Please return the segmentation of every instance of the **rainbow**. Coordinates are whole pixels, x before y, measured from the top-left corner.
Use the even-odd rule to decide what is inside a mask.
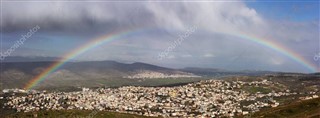
[[[251,35],[246,34],[242,32],[243,33],[235,33],[238,35],[233,35],[239,37],[243,39],[245,39],[263,46],[273,50],[287,57],[296,62],[297,62],[305,67],[310,71],[313,72],[317,72],[319,71],[318,67],[311,63],[303,57],[294,51],[282,45],[281,44],[274,41],[258,37]]]
[[[75,58],[89,50],[106,43],[116,39],[119,39],[134,33],[137,32],[133,29],[123,31],[110,33],[108,34],[95,39],[90,42],[75,49],[70,52],[65,54],[62,59],[52,64],[48,67],[42,72],[27,83],[24,88],[27,89],[31,89],[40,83],[44,80],[52,73],[62,66],[67,62]],[[243,33],[233,33],[232,34],[228,33],[227,34],[238,37],[242,39],[250,41],[260,45],[271,49],[282,54],[307,68],[309,70],[313,72],[317,72],[318,70],[316,66],[306,60],[301,56],[297,53],[281,45],[276,42],[272,42],[272,41]]]
[[[128,30],[126,30],[118,32],[113,32],[103,36],[97,38],[86,44],[81,46],[62,56],[63,58],[54,63],[49,66],[38,75],[36,76],[32,79],[25,85],[24,89],[31,89],[35,86],[40,83],[48,77],[51,73],[55,71],[62,66],[67,62],[77,57],[83,53],[91,49],[99,46],[103,44],[119,38],[132,34],[134,30],[130,29]]]

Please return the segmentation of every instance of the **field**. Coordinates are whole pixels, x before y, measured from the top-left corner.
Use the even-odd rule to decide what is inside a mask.
[[[294,102],[287,105],[285,105],[274,108],[262,110],[262,111],[251,114],[245,116],[241,116],[238,118],[320,118],[320,98],[316,98],[318,99],[314,99],[303,101]]]

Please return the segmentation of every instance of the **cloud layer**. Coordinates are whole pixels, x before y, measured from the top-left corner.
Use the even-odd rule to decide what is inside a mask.
[[[53,40],[64,42],[62,38],[52,38],[52,32],[60,33],[62,37],[82,36],[78,38],[74,38],[74,44],[88,41],[108,32],[139,27],[157,29],[154,31],[144,31],[136,35],[117,40],[97,48],[93,49],[79,57],[80,60],[109,60],[142,61],[167,66],[175,67],[196,66],[217,67],[231,69],[261,69],[293,71],[307,71],[302,67],[286,57],[256,44],[235,37],[232,33],[239,32],[269,39],[294,50],[307,58],[307,60],[312,61],[313,55],[318,51],[318,30],[319,26],[317,22],[307,22],[279,21],[269,20],[263,14],[259,14],[254,8],[249,8],[244,2],[134,2],[63,2],[53,1],[51,2],[5,2],[2,6],[2,22],[3,34],[9,36],[16,35],[36,25],[40,25],[42,32],[41,36],[53,39],[46,41],[50,43]],[[159,53],[171,45],[183,33],[192,26],[197,26],[197,30],[192,34],[171,52],[167,59],[160,61],[156,59]],[[26,44],[24,48],[30,48],[32,41],[30,41],[30,45]],[[60,50],[62,54],[69,50]],[[36,55],[34,52],[29,55]],[[19,51],[15,52],[18,56]],[[71,46],[65,44],[65,47]]]

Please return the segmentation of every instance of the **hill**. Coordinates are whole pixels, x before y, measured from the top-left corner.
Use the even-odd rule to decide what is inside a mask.
[[[42,89],[59,88],[60,90],[75,89],[79,87],[114,87],[128,85],[158,86],[159,85],[174,84],[190,82],[199,81],[201,78],[193,78],[192,73],[184,72],[180,70],[162,67],[154,65],[143,63],[138,62],[129,64],[116,62],[117,61],[91,61],[89,62],[67,62],[60,68],[48,76],[47,79],[42,82],[40,86],[36,86],[37,89]],[[44,71],[47,67],[56,62],[50,61],[41,61],[39,62],[7,62],[1,63],[2,69],[0,72],[1,76],[1,80],[0,84],[1,88],[21,88],[29,81]],[[135,75],[148,75],[146,76],[142,76],[142,78],[135,78]],[[132,77],[134,78],[127,78]]]
[[[243,117],[249,117],[247,116],[254,118],[285,118],[283,117],[290,118],[319,118],[320,116],[320,98],[316,98],[316,99],[307,100],[303,101],[300,101],[288,104],[288,105],[281,106],[260,111],[250,115],[250,114],[246,116],[240,116]]]

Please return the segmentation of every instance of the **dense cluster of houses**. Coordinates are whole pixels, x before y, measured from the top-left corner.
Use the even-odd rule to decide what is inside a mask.
[[[143,71],[139,71],[139,72],[129,76],[125,76],[124,78],[135,79],[146,79],[161,78],[191,78],[200,77],[202,76],[195,75],[191,73],[182,72],[173,74],[168,74],[159,72],[151,71],[141,70]]]
[[[9,108],[15,109],[19,112],[26,112],[42,110],[64,110],[71,109],[90,110],[113,111],[137,114],[148,116],[183,117],[214,117],[223,116],[232,117],[238,115],[244,115],[258,111],[263,107],[275,107],[279,105],[277,101],[271,98],[296,94],[289,91],[263,93],[259,92],[255,93],[250,93],[242,89],[243,86],[267,86],[275,83],[268,80],[247,82],[239,81],[207,80],[182,86],[170,87],[142,87],[128,86],[117,88],[101,88],[92,90],[84,87],[82,91],[72,92],[53,92],[49,93],[45,92],[34,92],[30,93],[25,96],[10,96],[4,99],[8,100],[5,106]],[[248,105],[242,105],[243,102],[248,102]]]

